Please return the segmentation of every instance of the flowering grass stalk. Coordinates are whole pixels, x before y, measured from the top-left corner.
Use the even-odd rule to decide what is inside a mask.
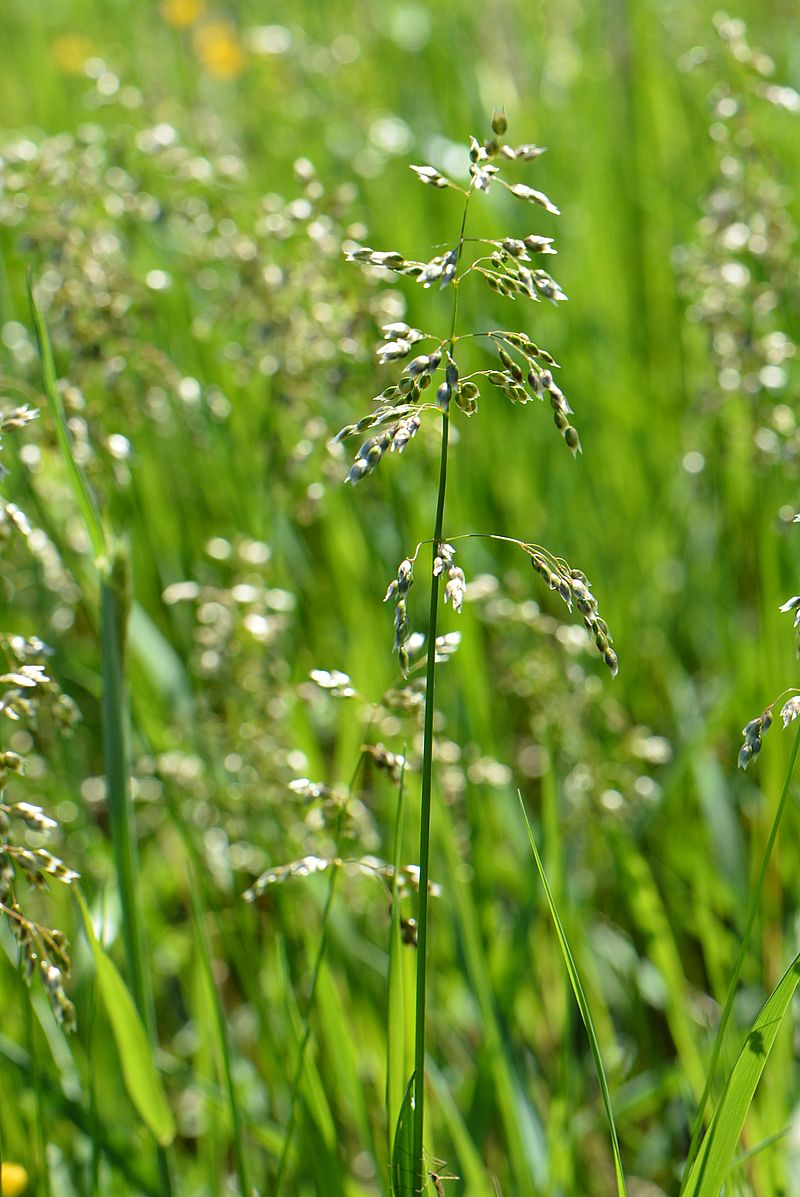
[[[450,329],[446,339],[399,322],[384,326],[379,358],[382,364],[406,359],[417,342],[434,341],[432,352],[415,356],[404,368],[398,381],[375,397],[373,411],[338,432],[334,444],[368,431],[344,481],[353,486],[375,470],[387,452],[403,453],[427,416],[439,416],[442,425],[437,495],[433,534],[426,658],[419,843],[414,1069],[409,1085],[410,1105],[404,1101],[395,1138],[396,1150],[411,1150],[412,1162],[393,1160],[393,1187],[402,1197],[425,1190],[429,1180],[437,1187],[434,1175],[426,1170],[424,1144],[428,930],[436,668],[440,580],[445,577],[444,600],[460,613],[467,584],[452,541],[469,538],[472,532],[445,539],[444,525],[451,415],[457,408],[466,418],[476,414],[481,387],[487,383],[516,405],[548,398],[557,430],[574,456],[581,451],[579,436],[571,421],[572,409],[553,375],[559,364],[524,332],[501,329],[458,334],[459,295],[465,278],[473,273],[500,297],[558,304],[567,298],[551,274],[531,264],[537,256],[555,254],[552,237],[538,236],[466,239],[466,225],[471,202],[476,191],[487,192],[496,183],[516,198],[557,216],[558,210],[545,194],[522,183],[507,183],[500,174],[506,164],[534,161],[544,151],[531,143],[516,147],[501,142],[508,126],[504,112],[496,110],[492,119],[492,135],[482,143],[470,138],[468,183],[461,187],[431,166],[411,166],[420,181],[439,190],[454,190],[464,197],[460,228],[454,245],[426,262],[409,259],[397,251],[379,251],[352,243],[344,247],[349,260],[413,278],[426,290],[434,284],[452,289]],[[544,548],[514,538],[489,535],[516,544],[529,558],[534,569],[571,609],[575,604],[612,675],[617,671],[617,656],[586,577]],[[384,598],[395,603],[395,651],[405,676],[412,666],[407,645],[411,634],[408,606],[420,544],[399,566]],[[457,359],[461,342],[483,338],[497,359],[492,367],[462,375]],[[435,390],[435,403],[424,403],[423,395],[439,372],[444,375]],[[463,265],[467,244],[476,253]]]

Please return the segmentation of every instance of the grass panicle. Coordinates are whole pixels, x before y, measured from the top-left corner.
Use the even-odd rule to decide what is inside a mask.
[[[438,1190],[442,1185],[424,1165],[427,1029],[428,906],[433,796],[434,719],[440,582],[444,582],[443,599],[459,614],[468,593],[464,569],[455,562],[456,550],[444,531],[451,411],[474,416],[484,380],[513,403],[522,405],[548,396],[557,430],[574,456],[580,451],[580,438],[570,419],[572,409],[554,378],[555,358],[523,332],[502,330],[460,334],[458,322],[461,287],[472,274],[498,294],[513,299],[564,301],[567,297],[550,274],[532,264],[537,255],[554,253],[552,238],[531,234],[525,238],[467,239],[466,232],[470,205],[476,192],[488,193],[497,184],[515,198],[558,216],[559,210],[545,194],[521,182],[506,182],[501,173],[513,163],[534,161],[543,150],[531,145],[515,147],[499,140],[508,128],[505,115],[498,111],[493,116],[492,136],[481,143],[472,136],[467,152],[468,180],[463,187],[429,166],[411,166],[419,181],[440,191],[457,191],[463,199],[459,235],[449,247],[426,261],[410,259],[397,250],[381,251],[351,242],[345,246],[345,258],[366,268],[412,278],[423,287],[452,291],[450,329],[442,338],[399,321],[384,326],[378,362],[389,365],[410,357],[396,381],[376,396],[374,411],[337,432],[334,444],[366,431],[372,432],[361,444],[344,482],[355,485],[374,471],[388,452],[402,452],[425,420],[437,419],[441,426],[440,464],[433,530],[425,676],[420,810],[419,901],[416,922],[417,958],[414,1069],[408,1092],[414,1094],[403,1117],[412,1119],[413,1188],[421,1193],[430,1180]],[[584,575],[545,550],[516,541],[529,556],[534,569],[571,609],[575,603],[613,676],[619,667],[608,631]],[[411,636],[408,600],[420,544],[411,556],[404,558],[384,597],[395,603],[395,650],[404,677],[409,675],[410,659],[407,644]],[[463,374],[458,361],[464,341],[483,338],[501,366]],[[415,352],[421,342],[434,341],[429,352]],[[425,402],[425,392],[435,393],[434,402]],[[402,1138],[409,1136],[403,1122]]]

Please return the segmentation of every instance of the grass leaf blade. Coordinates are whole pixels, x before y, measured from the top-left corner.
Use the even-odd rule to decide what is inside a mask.
[[[415,1086],[415,1072],[408,1083],[395,1130],[392,1158],[392,1197],[418,1197],[415,1182],[414,1129]]]
[[[728,1171],[731,1166],[748,1111],[771,1050],[800,978],[800,953],[794,959],[766,1002],[751,1027],[732,1071],[721,1101],[715,1113],[696,1160],[681,1191],[681,1197],[718,1197]]]
[[[391,916],[387,995],[387,1055],[386,1112],[390,1138],[388,1146],[391,1155],[393,1129],[397,1125],[404,1097],[404,1084],[412,1064],[413,1029],[409,1038],[410,1003],[408,999],[406,958],[408,951],[402,942],[401,911],[398,884],[402,854],[402,839],[404,792],[404,773],[401,771],[394,831]]]
[[[627,1193],[618,1139],[611,1100],[599,1045],[589,1006],[567,937],[546,876],[520,792],[518,795],[531,847],[548,906],[555,928],[573,991],[588,1037],[610,1131],[616,1178],[619,1197],[626,1197]]]
[[[32,276],[28,275],[28,296],[35,333],[44,390],[58,443],[73,493],[90,541],[95,561],[99,561],[106,553],[106,537],[93,495],[72,451],[62,397],[59,390],[52,348],[46,324],[34,297]]]
[[[135,1108],[160,1145],[167,1146],[175,1138],[176,1128],[174,1118],[160,1077],[153,1062],[152,1053],[147,1034],[134,1002],[116,967],[97,939],[86,903],[80,891],[76,889],[76,896],[95,965],[99,991],[109,1019],[119,1055],[125,1087]]]

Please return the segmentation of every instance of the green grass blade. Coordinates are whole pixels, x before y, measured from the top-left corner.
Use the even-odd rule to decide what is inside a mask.
[[[741,1167],[750,1160],[761,1154],[785,1139],[791,1133],[791,1127],[787,1126],[760,1141],[736,1156],[731,1163],[731,1170]]]
[[[715,1076],[726,1029],[731,1016],[741,974],[750,942],[755,919],[760,906],[768,867],[788,800],[791,781],[800,749],[800,727],[798,727],[777,805],[754,888],[749,903],[746,919],[715,1038],[705,1084],[698,1104],[687,1161],[687,1168],[693,1164],[699,1143],[707,1104]]]
[[[130,1189],[150,1197],[161,1197],[161,1190],[155,1178],[151,1178],[142,1171],[143,1161],[130,1151],[130,1143],[114,1137],[118,1128],[105,1125],[95,1111],[90,1111],[76,1099],[68,1097],[56,1083],[47,1086],[44,1096],[47,1104],[58,1117],[68,1123],[78,1132],[96,1142],[99,1149],[110,1163],[127,1182]],[[0,1033],[0,1058],[18,1073],[20,1082],[24,1084],[31,1083],[34,1067],[30,1054]]]
[[[402,854],[402,837],[404,792],[403,783],[405,776],[401,773],[394,830],[391,920],[387,994],[387,1055],[386,1110],[390,1158],[392,1150],[392,1137],[399,1118],[404,1096],[404,1087],[412,1066],[411,1047],[408,1036],[409,1028],[409,1004],[406,987],[406,960],[408,950],[402,941],[400,901],[398,895],[398,880]]]
[[[666,983],[666,999],[665,1012],[671,1035],[676,1046],[685,1078],[693,1093],[699,1095],[704,1088],[705,1070],[697,1041],[697,1030],[689,1016],[690,996],[682,959],[663,899],[649,862],[631,837],[615,834],[610,841],[618,874],[634,922],[646,939],[648,955]]]
[[[132,997],[115,966],[98,941],[93,928],[87,905],[80,891],[76,890],[76,896],[96,969],[98,988],[109,1019],[119,1055],[125,1087],[135,1108],[160,1145],[165,1146],[173,1141],[176,1131],[175,1121],[160,1077],[153,1062],[152,1053],[147,1034]]]
[[[468,980],[479,1008],[483,1032],[482,1061],[493,1086],[511,1175],[520,1191],[535,1194],[546,1192],[548,1165],[545,1133],[539,1113],[526,1087],[521,1083],[490,979],[491,972],[489,954],[481,929],[478,900],[471,885],[456,878],[462,861],[456,846],[457,838],[450,808],[444,807],[439,809],[444,830],[441,839],[448,875],[455,879],[450,889],[454,901],[455,923],[466,965]]]
[[[314,1132],[323,1151],[332,1151],[336,1140],[336,1127],[324,1085],[312,1053],[308,1050],[312,1032],[312,1014],[316,1008],[317,990],[327,943],[330,913],[335,893],[335,880],[339,873],[339,869],[331,869],[322,920],[322,927],[315,954],[309,994],[305,1009],[301,1012],[290,977],[290,973],[284,951],[280,957],[282,989],[290,1023],[296,1037],[296,1062],[290,1078],[289,1108],[274,1185],[265,1190],[279,1197],[289,1167],[299,1109],[304,1108],[314,1126]]]
[[[31,274],[27,278],[29,303],[36,338],[44,391],[59,446],[75,500],[88,534],[95,560],[99,561],[106,553],[107,546],[106,537],[93,496],[86,480],[73,455],[62,397],[57,384],[57,377],[50,339],[45,321],[35,301]]]
[[[519,799],[537,869],[557,935],[569,978],[589,1041],[605,1110],[609,1125],[617,1186],[619,1197],[626,1197],[626,1187],[613,1109],[597,1036],[588,1002],[560,916],[551,892],[520,792]]]
[[[128,709],[125,679],[126,633],[129,605],[127,553],[118,545],[107,574],[104,568],[101,583],[101,663],[102,673],[103,745],[110,827],[122,913],[122,926],[131,989],[140,1014],[152,1034],[152,1001],[146,964],[138,896],[138,856],[134,813],[130,787],[128,732]]]
[[[116,543],[111,554],[98,562],[101,582],[100,593],[103,753],[110,827],[122,914],[122,925],[131,991],[152,1049],[157,1045],[155,1012],[140,899],[138,843],[130,777],[128,695],[126,681],[127,632],[130,609],[130,564],[127,548]],[[161,1142],[158,1157],[163,1191],[167,1195],[172,1192],[171,1162]]]
[[[771,1050],[800,978],[800,954],[798,954],[769,997],[751,1027],[732,1071],[721,1101],[715,1113],[696,1160],[681,1191],[681,1197],[718,1197],[732,1163],[748,1111]]]
[[[415,1181],[414,1128],[415,1089],[415,1074],[412,1074],[407,1086],[395,1129],[392,1157],[392,1197],[418,1197],[418,1188]]]
[[[189,675],[185,664],[151,617],[138,602],[132,601],[129,625],[129,645],[132,661],[139,664],[153,690],[175,714],[177,718],[192,719],[195,710]]]
[[[429,1059],[427,1071],[428,1079],[444,1124],[455,1149],[456,1163],[454,1167],[460,1175],[465,1197],[483,1197],[491,1191],[491,1177],[478,1146],[470,1133],[458,1103],[445,1077],[434,1062]],[[448,1161],[448,1169],[452,1166]]]
[[[47,1156],[47,1141],[49,1130],[49,1121],[44,1114],[44,1081],[38,1048],[34,1034],[34,1014],[32,1003],[25,1003],[25,1019],[28,1042],[28,1048],[32,1065],[32,1079],[35,1098],[36,1118],[35,1116],[38,1164],[43,1197],[51,1197],[52,1191],[50,1169]],[[0,1197],[2,1197],[2,1184],[0,1184]]]
[[[234,1159],[241,1197],[250,1197],[250,1189],[240,1113],[233,1078],[230,1047],[225,1017],[211,965],[211,952],[200,892],[192,868],[187,868],[188,885],[195,936],[207,998],[213,1016],[213,1031],[218,1069],[225,1087],[231,1132]]]

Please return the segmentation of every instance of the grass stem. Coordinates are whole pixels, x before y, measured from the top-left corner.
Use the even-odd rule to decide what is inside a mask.
[[[307,1050],[311,1035],[311,1018],[315,1003],[318,984],[327,947],[330,918],[339,871],[338,867],[330,866],[328,885],[321,921],[322,925],[312,971],[310,989],[306,1006],[302,1036],[298,1047],[297,1058],[291,1080],[289,1113],[283,1139],[280,1157],[273,1187],[267,1186],[266,1191],[271,1191],[275,1197],[279,1197],[285,1177],[296,1121],[296,1115]],[[334,830],[334,841],[338,846],[347,806],[344,802],[339,810]],[[352,792],[366,755],[361,751],[347,792]]]
[[[768,867],[787,802],[800,746],[800,728],[798,728],[758,875],[750,901],[746,920],[714,1043],[703,1090],[693,1124],[691,1141],[684,1174],[688,1176],[700,1144],[706,1108],[715,1076],[725,1032],[731,1015],[740,977],[750,942],[755,918],[760,906],[762,893]]]
[[[419,884],[417,927],[417,956],[415,1018],[413,1145],[413,1163],[416,1191],[423,1192],[426,1182],[423,1154],[424,1136],[424,1099],[426,1032],[428,895],[430,849],[436,647],[439,588],[439,577],[432,574],[427,643],[425,701],[420,819]],[[441,450],[436,513],[432,550],[434,557],[442,540],[446,491],[449,431],[449,415],[446,410],[443,416]],[[457,276],[453,282],[454,296],[449,340],[452,353],[458,312],[459,280]],[[461,257],[471,190],[466,193],[457,249],[457,260]]]

